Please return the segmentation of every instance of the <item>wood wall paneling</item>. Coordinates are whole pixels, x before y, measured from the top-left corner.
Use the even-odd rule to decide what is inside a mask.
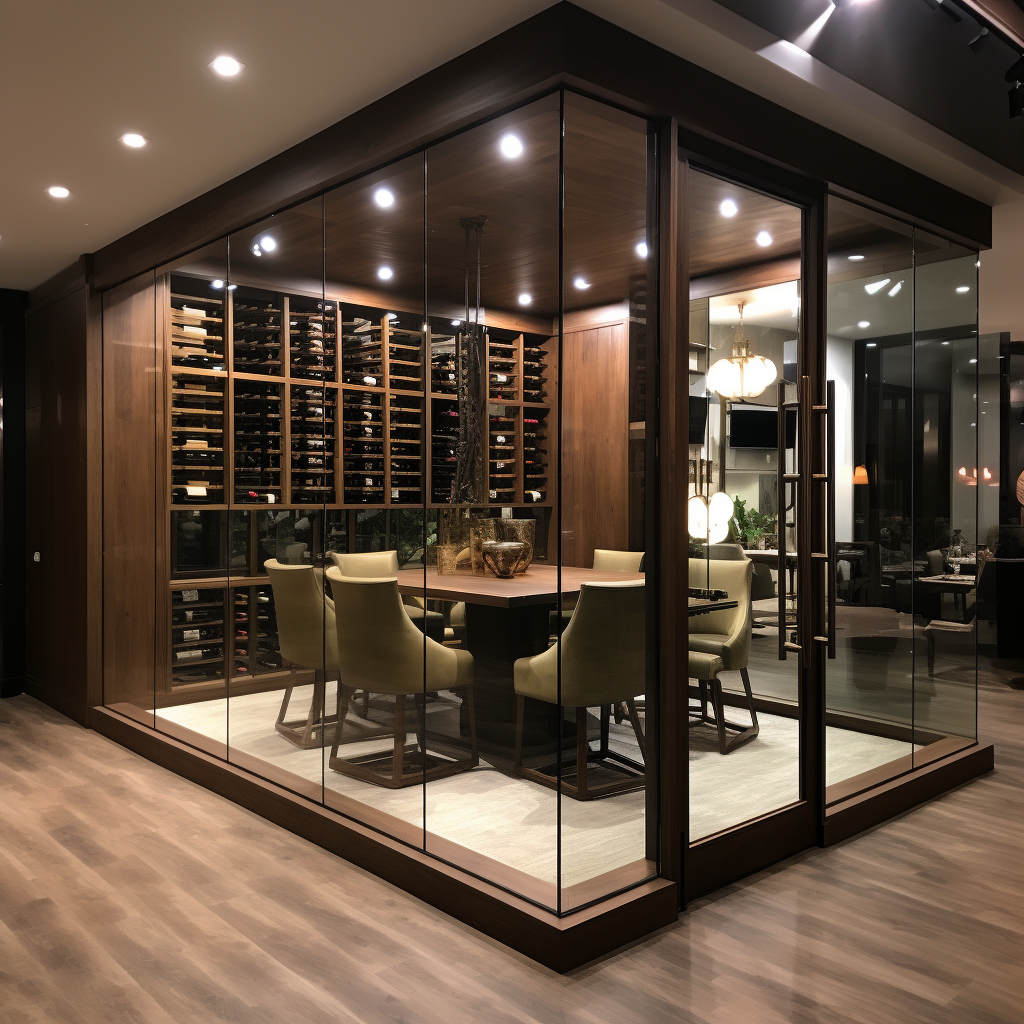
[[[156,282],[151,274],[105,293],[103,313],[104,431],[105,442],[103,475],[105,488],[104,531],[104,701],[152,709],[157,642],[164,643],[165,631],[157,609],[157,554],[163,530],[158,526],[157,506],[158,490],[163,484],[163,463],[157,461],[157,445],[164,432],[157,417],[162,363],[158,355],[156,328]]]

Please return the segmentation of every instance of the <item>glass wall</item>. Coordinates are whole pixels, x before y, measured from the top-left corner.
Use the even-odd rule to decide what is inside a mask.
[[[647,299],[654,271],[647,247],[647,123],[581,97],[554,93],[242,230],[159,274],[157,335],[167,353],[164,422],[157,440],[169,481],[154,496],[166,539],[166,565],[156,573],[166,628],[154,704],[158,729],[556,912],[568,912],[657,874],[656,771],[645,738],[655,726],[657,678],[648,654],[658,607],[645,582],[644,552],[651,537],[644,491],[654,449],[647,385]]]
[[[978,536],[978,362],[976,253],[838,198],[829,201],[827,377],[834,382],[835,530],[836,659],[826,664],[826,778],[828,802],[834,802],[962,747],[975,739],[977,569],[984,568],[984,539]]]

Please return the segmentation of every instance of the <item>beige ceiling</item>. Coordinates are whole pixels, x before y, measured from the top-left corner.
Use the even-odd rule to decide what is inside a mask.
[[[78,258],[300,141],[407,82],[550,5],[550,0],[294,0],[288,4],[257,0],[181,0],[173,5],[101,0],[85,4],[52,0],[47,4],[7,3],[0,27],[0,287],[32,288]],[[709,0],[578,0],[581,6],[745,86],[979,198],[993,201],[1022,185],[1002,179],[977,155],[865,90],[795,65],[784,67],[765,34]],[[221,80],[206,67],[222,51],[247,64],[239,79]],[[117,140],[126,131],[138,131],[152,140],[144,150],[129,150]],[[52,200],[44,190],[57,183],[72,189],[69,200]]]

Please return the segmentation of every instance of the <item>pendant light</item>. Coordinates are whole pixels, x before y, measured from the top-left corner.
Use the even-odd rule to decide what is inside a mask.
[[[777,378],[777,371],[774,363],[765,357],[751,354],[749,344],[744,335],[743,311],[746,303],[741,301],[738,305],[739,323],[731,357],[717,360],[709,369],[707,375],[707,388],[727,399],[740,399],[758,397]]]
[[[688,533],[694,539],[709,543],[718,543],[725,540],[729,533],[729,525],[735,510],[733,499],[726,492],[716,492],[707,501],[703,495],[692,495],[688,501]]]

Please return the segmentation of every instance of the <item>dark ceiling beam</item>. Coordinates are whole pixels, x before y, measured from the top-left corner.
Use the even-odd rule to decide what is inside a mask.
[[[987,21],[1011,43],[1024,50],[1024,11],[1012,0],[959,0],[965,6],[970,8]]]

